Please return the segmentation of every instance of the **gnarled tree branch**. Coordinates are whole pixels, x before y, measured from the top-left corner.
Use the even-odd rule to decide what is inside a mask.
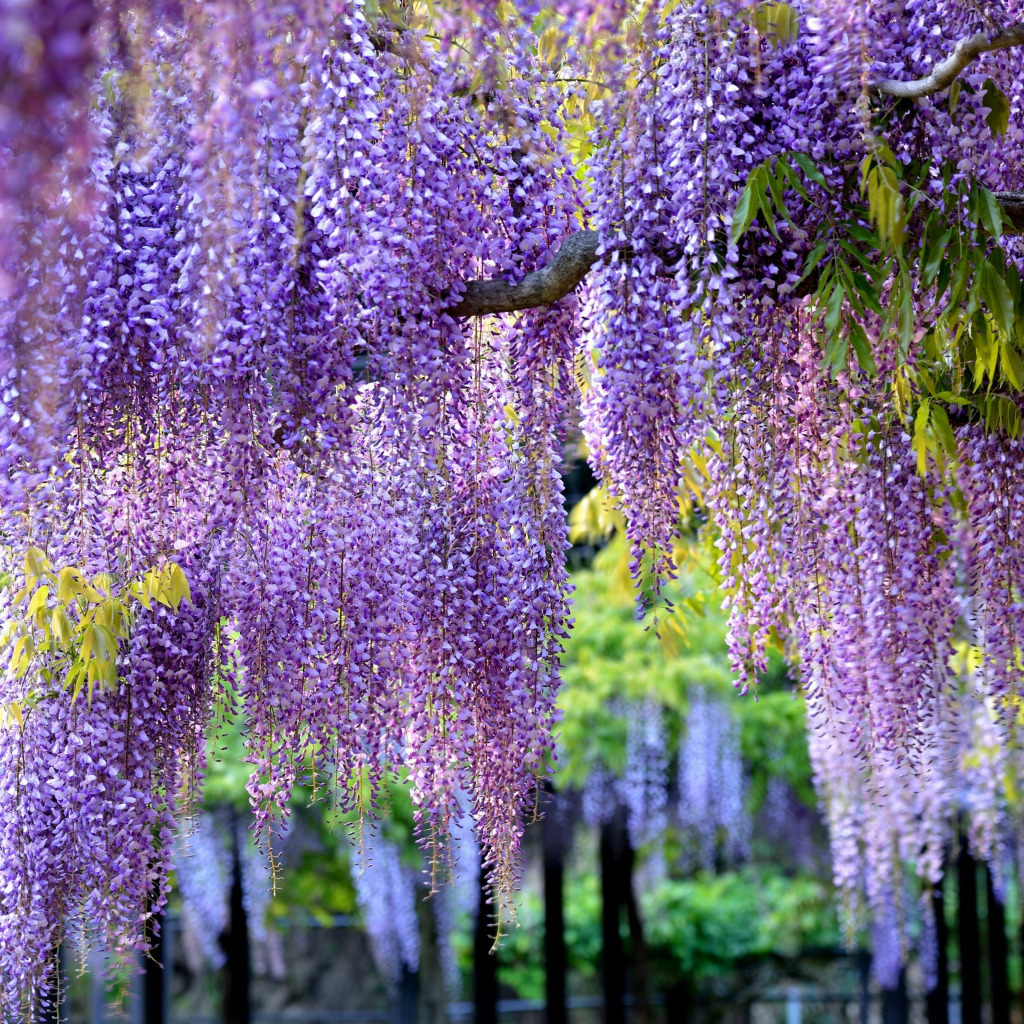
[[[466,317],[517,311],[550,305],[574,291],[597,260],[598,232],[583,229],[568,236],[549,265],[528,274],[518,286],[501,279],[468,281],[459,301],[445,310],[449,315]],[[1002,210],[1004,235],[1024,235],[1024,191],[1001,191],[993,193]]]
[[[1003,234],[1008,235],[1019,235],[1024,234],[1024,191],[1001,191],[993,193],[1001,208],[1003,219]]]
[[[883,94],[899,98],[917,99],[940,91],[951,85],[964,69],[983,53],[1024,45],[1024,22],[1020,22],[993,35],[982,32],[958,41],[951,54],[935,65],[930,74],[922,78],[910,81],[886,80],[875,83],[875,89]]]
[[[517,286],[500,279],[468,281],[460,301],[444,310],[452,316],[472,316],[515,311],[550,305],[572,292],[581,282],[597,258],[598,236],[597,231],[581,230],[568,236],[551,262],[546,266],[530,273]]]

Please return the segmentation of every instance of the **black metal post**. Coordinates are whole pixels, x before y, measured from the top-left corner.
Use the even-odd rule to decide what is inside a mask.
[[[166,1024],[166,1008],[165,987],[170,965],[164,963],[170,948],[165,938],[166,916],[162,913],[150,917],[146,925],[146,935],[150,950],[144,961],[144,971],[142,988],[143,1018],[145,1024]]]
[[[567,962],[564,929],[564,877],[565,829],[564,815],[554,790],[550,787],[545,816],[542,823],[543,871],[545,917],[545,934],[544,939],[546,1024],[567,1024],[566,993]]]
[[[997,898],[994,890],[991,870],[986,866],[986,890],[988,913],[988,932],[992,1009],[992,1024],[1010,1024],[1010,995],[1008,975],[1008,948],[1004,907]]]
[[[625,957],[620,929],[621,910],[625,903],[623,881],[623,872],[628,840],[626,830],[625,811],[620,806],[610,820],[602,825],[600,836],[601,886],[602,894],[602,968],[605,1008],[605,1024],[625,1024],[625,993],[626,971]]]
[[[224,983],[222,1010],[223,1024],[250,1024],[251,1013],[250,1000],[250,959],[248,929],[243,897],[241,854],[237,825],[233,820],[233,844],[232,881],[229,900],[229,925],[221,941],[227,960],[223,971]]]
[[[926,1012],[928,1024],[949,1024],[948,938],[945,911],[943,884],[941,880],[932,890],[932,908],[935,924],[936,958],[936,985],[926,996]]]
[[[491,931],[492,906],[490,902],[490,888],[482,877],[479,888],[479,902],[474,937],[473,963],[474,979],[474,1024],[497,1024],[498,978],[497,974],[498,962],[496,953],[493,949],[493,937]]]
[[[898,982],[895,988],[883,990],[882,995],[882,1024],[908,1024],[909,1018],[909,1004],[905,970],[901,970]]]
[[[976,863],[968,851],[966,835],[961,837],[957,866],[959,894],[958,927],[961,991],[961,1024],[981,1024],[981,970]]]
[[[870,1008],[870,974],[871,954],[866,950],[861,949],[858,953],[857,961],[858,967],[859,991],[859,1024],[869,1024]]]
[[[403,963],[400,977],[392,996],[390,1019],[392,1024],[416,1024],[416,1014],[419,991],[419,983],[418,973],[411,970]]]

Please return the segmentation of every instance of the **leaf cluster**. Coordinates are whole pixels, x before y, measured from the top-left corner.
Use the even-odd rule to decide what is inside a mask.
[[[26,713],[45,695],[70,690],[74,702],[84,689],[90,703],[95,689],[116,689],[118,658],[132,635],[139,608],[150,610],[159,604],[176,613],[183,601],[192,601],[189,585],[181,567],[171,560],[134,578],[121,579],[108,571],[89,577],[78,566],[55,567],[42,549],[32,546],[24,554],[22,572],[0,574],[0,590],[11,592],[0,637],[0,651],[9,653],[8,676],[16,681],[29,677],[40,682],[18,699],[5,702],[2,710],[21,727]]]
[[[768,869],[664,881],[642,896],[645,931],[655,969],[670,982],[681,974],[706,979],[727,974],[744,958],[769,954],[795,955],[803,949],[839,946],[839,935],[829,885],[811,877],[787,877]]]
[[[805,154],[787,153],[766,160],[752,170],[734,211],[731,241],[738,246],[757,219],[780,241],[782,223],[794,224],[786,199],[795,194],[821,212],[817,236],[803,263],[797,294],[808,295],[821,341],[823,367],[832,377],[860,375],[892,392],[892,416],[912,430],[921,473],[933,460],[941,471],[957,456],[953,427],[956,420],[978,419],[987,428],[1020,437],[1021,417],[1017,397],[1024,388],[1024,292],[1017,267],[1002,246],[1004,219],[997,197],[979,181],[961,181],[951,163],[934,168],[929,161],[900,161],[880,136],[872,139],[858,169],[859,185],[852,190],[848,179],[835,186]],[[1000,90],[990,80],[984,89],[994,132],[1005,130]],[[936,199],[935,177],[942,181],[941,199]]]

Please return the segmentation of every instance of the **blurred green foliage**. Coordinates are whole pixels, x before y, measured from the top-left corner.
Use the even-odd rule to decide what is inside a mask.
[[[684,975],[699,981],[729,974],[744,959],[768,955],[784,957],[797,955],[801,950],[839,948],[840,938],[830,885],[809,875],[787,876],[769,866],[716,875],[702,874],[690,879],[665,879],[640,896],[649,960],[656,989],[673,985]],[[530,890],[523,895],[519,915],[521,927],[511,932],[500,950],[500,981],[514,989],[521,999],[544,999],[543,942],[543,903],[537,894]],[[565,909],[570,971],[595,980],[600,962],[601,918],[599,880],[595,873],[576,873],[567,878]],[[464,969],[469,972],[469,943],[458,949]]]
[[[581,788],[596,763],[621,776],[625,766],[627,724],[615,699],[631,702],[652,698],[668,711],[669,745],[675,750],[692,687],[713,691],[730,704],[740,728],[742,753],[751,770],[750,800],[753,811],[761,804],[769,777],[782,775],[808,807],[815,805],[807,746],[803,698],[789,680],[781,656],[774,651],[757,693],[739,697],[734,689],[726,648],[727,617],[713,578],[702,566],[703,554],[695,545],[666,593],[677,609],[656,628],[637,622],[634,592],[622,567],[626,551],[621,533],[596,557],[593,569],[574,573],[574,627],[563,658],[563,687],[558,701],[562,716],[556,786]]]
[[[564,656],[559,755],[554,781],[558,788],[582,788],[596,763],[620,775],[625,768],[627,723],[620,704],[653,699],[664,709],[671,755],[677,750],[692,688],[713,691],[728,703],[739,725],[743,757],[749,768],[748,807],[755,814],[772,775],[784,778],[804,803],[814,806],[802,697],[787,677],[781,658],[775,654],[756,694],[740,698],[732,686],[725,641],[727,624],[712,572],[701,563],[707,556],[695,544],[666,593],[678,611],[660,614],[659,628],[637,621],[635,595],[626,568],[628,557],[620,532],[596,557],[593,569],[579,570],[573,575],[575,627]],[[670,827],[661,847],[671,875],[639,895],[655,985],[668,984],[685,974],[699,980],[727,974],[742,959],[766,954],[789,955],[803,948],[837,946],[838,936],[828,883],[805,874],[787,877],[772,863],[714,875],[673,879],[671,869],[682,858],[685,836]],[[300,841],[284,856],[270,913],[276,920],[314,916],[326,924],[333,915],[358,913],[351,873],[362,855],[357,817],[333,810],[329,795],[300,785],[292,795],[291,811]],[[595,866],[574,859],[566,877],[565,920],[570,970],[583,985],[596,986],[601,944],[600,882]],[[522,998],[543,999],[543,903],[539,892],[528,886],[518,898],[518,924],[504,935],[499,956],[501,979]],[[249,774],[240,724],[230,714],[234,694],[226,692],[224,712],[210,744],[202,798],[207,806],[249,807],[246,786]],[[405,851],[410,864],[423,862],[415,843],[412,807],[407,788],[397,779],[386,792],[380,828],[385,837]],[[465,978],[471,973],[472,921],[464,912],[454,947]],[[755,853],[764,858],[766,847],[755,843]]]
[[[830,886],[810,876],[787,877],[770,868],[752,868],[742,871],[680,880],[666,879],[641,897],[646,939],[653,968],[669,985],[683,974],[700,980],[729,973],[741,959],[761,955],[796,956],[802,949],[839,947],[840,939]]]
[[[543,957],[544,911],[542,898],[538,892],[528,888],[521,895],[518,905],[519,928],[512,930],[503,942],[499,955],[499,980],[514,989],[521,999],[544,1000],[544,972]],[[565,934],[569,971],[587,979],[596,979],[600,961],[601,945],[601,905],[599,876],[593,872],[571,872],[567,875],[564,904]],[[465,970],[470,967],[468,948],[458,950]]]

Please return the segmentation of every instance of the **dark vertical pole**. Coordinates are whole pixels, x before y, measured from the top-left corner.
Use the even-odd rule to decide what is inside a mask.
[[[1016,1019],[1019,1021],[1024,1021],[1024,980],[1023,978],[1018,996]],[[1024,912],[1021,915],[1020,927],[1017,935],[1018,945],[1023,961],[1024,959]],[[1024,911],[1024,892],[1019,889],[1022,906],[1019,912]],[[1018,886],[1024,880],[1018,874]]]
[[[170,967],[164,963],[168,947],[165,939],[166,915],[162,914],[150,916],[146,926],[146,936],[149,947],[149,952],[144,961],[144,972],[142,989],[143,1019],[146,1024],[166,1024],[165,1011],[165,969]]]
[[[497,974],[497,957],[493,949],[493,943],[490,924],[492,909],[490,902],[490,888],[482,877],[479,888],[479,902],[474,937],[473,965],[474,973],[474,1002],[475,1006],[474,1019],[475,1024],[497,1024],[498,979]]]
[[[602,895],[602,968],[605,1006],[605,1024],[625,1024],[625,959],[620,929],[620,913],[624,903],[622,871],[626,848],[625,810],[619,807],[611,820],[602,825],[600,836],[601,883]]]
[[[981,980],[976,863],[968,851],[966,836],[961,836],[960,848],[957,861],[959,894],[958,927],[961,986],[961,1024],[981,1024]]]
[[[45,1008],[41,1007],[37,1010],[36,1019],[46,1024],[59,1024],[68,1020],[69,1016],[68,994],[66,981],[67,969],[67,951],[62,943],[55,952],[52,965],[53,977],[51,990],[48,994]]]
[[[665,994],[665,1001],[666,1021],[670,1024],[687,1024],[691,1019],[691,1012],[693,1004],[693,991],[689,979],[684,978],[671,987]],[[746,1009],[749,1017],[749,1004]]]
[[[634,891],[632,877],[635,855],[631,846],[627,845],[622,870],[623,885],[631,943],[631,973],[632,1017],[634,1024],[654,1024],[653,1010],[650,1002],[649,979],[650,974],[643,923]]]
[[[545,995],[547,1024],[567,1024],[566,999],[566,981],[567,969],[564,927],[564,875],[565,827],[563,811],[552,787],[542,825],[543,869],[545,919],[544,949],[545,959]]]
[[[417,914],[419,922],[420,948],[417,976],[417,999],[412,1024],[447,1024],[448,1014],[448,1002],[445,988],[437,916],[434,911],[435,901],[419,898],[417,905]]]
[[[932,909],[935,925],[936,957],[936,984],[926,996],[926,1010],[928,1024],[949,1024],[948,943],[943,886],[942,880],[932,889]]]
[[[1008,974],[1008,948],[1004,908],[997,898],[994,890],[991,869],[986,866],[986,885],[988,916],[988,930],[992,1010],[992,1024],[1010,1024],[1010,998]]]
[[[104,1024],[106,1002],[105,993],[105,983],[104,958],[99,950],[93,949],[89,956],[89,1001],[88,1024]]]
[[[223,1024],[250,1024],[249,970],[250,966],[248,930],[243,897],[241,854],[236,827],[234,829],[232,879],[229,902],[229,920],[228,929],[222,939],[226,960],[224,971],[225,983],[222,1010]]]
[[[859,998],[859,1024],[869,1024],[870,1008],[870,972],[871,954],[866,950],[860,950],[858,954]]]
[[[418,974],[412,971],[403,963],[399,980],[392,996],[390,1019],[392,1024],[416,1024],[416,1013],[419,993]]]
[[[908,1024],[909,1018],[909,1004],[906,981],[906,970],[901,970],[896,988],[883,990],[882,995],[882,1024]]]

